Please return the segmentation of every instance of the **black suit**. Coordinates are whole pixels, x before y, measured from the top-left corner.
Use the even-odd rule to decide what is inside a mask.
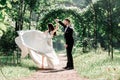
[[[69,25],[68,27],[65,25],[60,21],[59,20],[59,24],[61,24],[64,28],[64,37],[67,45],[68,45],[66,49],[67,53],[67,66],[65,67],[70,67],[74,68],[73,62],[72,51],[73,46],[74,42],[73,35],[73,30]]]

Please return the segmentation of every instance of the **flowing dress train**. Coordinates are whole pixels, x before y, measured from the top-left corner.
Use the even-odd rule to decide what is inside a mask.
[[[21,58],[25,58],[29,53],[30,55],[30,56],[32,59],[36,64],[39,68],[54,68],[54,66],[59,64],[59,60],[57,56],[53,47],[52,38],[52,36],[48,33],[44,34],[46,33],[36,30],[29,30],[27,31],[18,31],[19,36],[15,38],[15,41],[18,46],[21,50]]]

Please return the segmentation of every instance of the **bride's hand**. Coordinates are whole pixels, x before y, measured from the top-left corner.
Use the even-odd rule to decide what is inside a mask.
[[[59,19],[55,19],[55,22],[58,23],[59,21]]]
[[[54,34],[59,28],[57,25],[55,28],[51,33],[51,35],[55,35]]]
[[[56,25],[55,29],[58,30],[59,28],[59,24],[57,22]]]
[[[67,44],[64,45],[66,49],[68,46]]]
[[[58,30],[59,29],[58,24],[55,29]]]

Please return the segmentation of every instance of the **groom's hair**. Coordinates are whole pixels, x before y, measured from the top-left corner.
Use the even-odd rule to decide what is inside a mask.
[[[70,23],[70,20],[66,18],[65,20],[69,23]]]

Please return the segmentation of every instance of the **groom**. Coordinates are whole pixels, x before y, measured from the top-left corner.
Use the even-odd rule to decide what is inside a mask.
[[[73,61],[72,52],[74,42],[73,35],[73,30],[71,26],[71,23],[69,19],[65,19],[62,23],[62,21],[59,21],[59,19],[54,20],[59,23],[59,24],[63,26],[64,30],[64,36],[66,43],[65,45],[67,53],[67,63],[66,67],[63,68],[69,70],[74,69]]]

